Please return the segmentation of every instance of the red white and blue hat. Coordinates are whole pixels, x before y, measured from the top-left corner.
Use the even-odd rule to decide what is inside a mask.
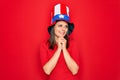
[[[72,33],[72,32],[74,28],[74,24],[72,23],[70,23],[69,9],[69,7],[63,4],[58,4],[56,5],[55,5],[51,13],[51,19],[52,17],[51,22],[51,26],[48,27],[48,31],[50,34],[51,29],[54,25],[56,22],[56,21],[63,20],[61,21],[66,21],[67,22],[69,27],[68,28],[69,33],[68,31],[69,34]]]

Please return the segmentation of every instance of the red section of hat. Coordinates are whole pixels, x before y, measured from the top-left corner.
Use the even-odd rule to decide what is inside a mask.
[[[60,10],[61,8],[61,14],[66,14],[67,16],[66,6],[62,4],[61,5]]]

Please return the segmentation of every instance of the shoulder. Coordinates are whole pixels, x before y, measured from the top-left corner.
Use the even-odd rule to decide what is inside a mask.
[[[47,48],[48,48],[49,44],[48,40],[45,40],[40,43],[40,47]]]
[[[70,46],[77,45],[77,41],[72,38],[72,40],[70,37],[69,42],[69,44]]]

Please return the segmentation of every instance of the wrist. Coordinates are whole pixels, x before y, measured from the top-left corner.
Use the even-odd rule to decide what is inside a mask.
[[[67,51],[67,49],[65,48],[61,49],[64,51]]]
[[[56,50],[60,52],[61,50],[61,48],[59,48]]]

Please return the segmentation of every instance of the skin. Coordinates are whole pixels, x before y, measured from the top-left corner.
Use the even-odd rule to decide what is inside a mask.
[[[74,60],[70,55],[66,48],[66,44],[67,42],[64,38],[64,37],[66,34],[68,30],[68,24],[64,21],[59,21],[55,24],[54,28],[55,38],[56,43],[58,47],[51,59],[46,63],[43,67],[44,72],[48,75],[50,75],[51,71],[52,72],[56,65],[60,56],[61,52],[62,50],[63,52],[64,58],[68,68],[74,76],[75,75],[76,75],[79,69],[79,67]]]

